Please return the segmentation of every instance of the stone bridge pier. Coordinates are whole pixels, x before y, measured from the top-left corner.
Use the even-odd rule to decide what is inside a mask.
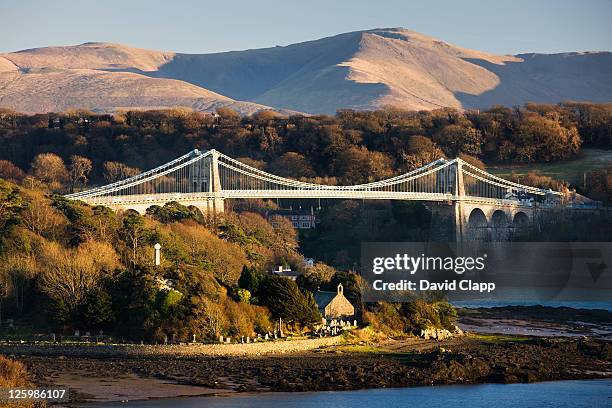
[[[534,207],[529,205],[522,205],[518,203],[495,204],[461,201],[457,201],[449,204],[444,203],[434,204],[430,206],[433,214],[432,233],[435,241],[448,240],[457,242],[468,241],[509,241],[518,234],[525,233],[537,221]]]
[[[535,211],[533,207],[514,204],[498,205],[460,202],[456,204],[460,213],[459,232],[462,241],[507,241],[517,234],[525,233],[529,227],[535,223]]]

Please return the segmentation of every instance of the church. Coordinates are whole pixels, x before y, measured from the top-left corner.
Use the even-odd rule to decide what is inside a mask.
[[[336,292],[330,291],[317,291],[315,294],[315,299],[322,317],[325,319],[337,319],[354,317],[355,312],[354,307],[343,294],[343,288],[342,284],[338,284]]]

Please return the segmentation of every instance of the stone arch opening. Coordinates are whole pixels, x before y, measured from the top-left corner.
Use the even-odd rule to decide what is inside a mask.
[[[517,212],[514,216],[513,223],[515,227],[526,227],[529,223],[529,218],[525,212],[519,211],[521,212]]]
[[[487,219],[483,211],[478,208],[474,208],[471,212],[468,219],[468,226],[471,228],[484,228],[488,227]]]
[[[530,224],[530,220],[528,215],[524,212],[520,211],[514,215],[512,225],[513,229],[514,239],[520,239],[528,233]]]
[[[504,211],[500,210],[496,210],[493,214],[491,219],[493,240],[496,241],[503,241],[508,240],[509,236],[509,220],[507,215]]]
[[[483,241],[487,240],[489,235],[488,228],[489,227],[487,219],[483,211],[479,208],[474,208],[470,213],[468,219],[468,223],[467,227],[468,233],[466,238],[469,240]]]
[[[495,228],[500,228],[507,227],[508,225],[508,218],[505,212],[501,210],[497,210],[493,213],[492,218],[492,226]]]

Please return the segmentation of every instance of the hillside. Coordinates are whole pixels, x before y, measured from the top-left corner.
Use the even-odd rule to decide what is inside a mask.
[[[228,107],[242,114],[249,114],[271,108],[254,103],[238,101],[186,82],[172,79],[152,78],[137,72],[153,71],[172,58],[173,54],[138,49],[112,44],[89,43],[71,47],[53,47],[23,51],[0,56],[0,107],[8,107],[22,112],[35,113],[66,110],[76,108],[83,108],[106,112],[121,109],[149,109],[185,106],[200,111],[213,111],[221,107]]]
[[[236,101],[232,99],[179,80],[150,78],[139,74],[124,72],[109,72],[86,69],[61,69],[45,68],[29,70],[27,74],[13,72],[0,74],[0,87],[2,94],[0,98],[0,106],[10,107],[22,112],[42,112],[63,111],[75,108],[86,108],[98,111],[114,111],[120,109],[149,109],[185,106],[200,111],[213,111],[221,107],[227,107],[246,115],[269,108],[253,103]]]
[[[484,109],[496,104],[511,106],[532,102],[556,103],[566,100],[612,102],[612,52],[550,54],[495,55],[458,47],[422,34],[399,28],[352,32],[282,47],[208,54],[185,54],[145,50],[107,43],[88,43],[76,46],[44,48],[0,55],[0,106],[13,107],[31,112],[62,105],[57,101],[66,99],[89,108],[124,106],[126,101],[110,91],[135,78],[156,90],[131,92],[127,107],[169,106],[177,101],[200,110],[210,110],[220,106],[232,106],[244,114],[270,107],[312,113],[332,113],[341,108],[374,109],[389,105],[411,110],[428,110],[444,107]],[[70,87],[77,84],[70,77],[94,74],[76,70],[96,70],[94,83],[106,83],[96,89],[94,98],[86,89]],[[47,103],[36,103],[36,93],[29,93],[41,80],[49,90]],[[20,82],[33,84],[29,86],[17,86]],[[166,89],[172,89],[171,95],[165,96]],[[164,79],[182,81],[168,83]],[[202,88],[198,90],[186,83]]]

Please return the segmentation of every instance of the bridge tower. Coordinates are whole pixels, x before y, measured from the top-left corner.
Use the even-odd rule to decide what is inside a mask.
[[[209,214],[214,213],[224,213],[224,201],[222,197],[222,188],[219,171],[219,152],[213,149],[212,148],[210,156],[206,158],[208,171],[208,192],[211,193],[212,197],[209,201],[207,211]]]
[[[430,240],[440,242],[462,242],[465,238],[467,226],[467,219],[465,215],[465,203],[466,195],[463,170],[463,160],[457,159],[451,166],[448,173],[444,177],[445,192],[449,193],[448,199],[444,201],[431,202],[426,205],[432,211],[432,222],[430,226],[431,231]]]
[[[455,186],[453,194],[456,198],[453,203],[453,209],[455,225],[455,242],[462,242],[465,237],[466,220],[464,212],[463,203],[465,196],[465,189],[462,164],[463,166],[463,161],[458,158],[454,166],[455,168]]]

